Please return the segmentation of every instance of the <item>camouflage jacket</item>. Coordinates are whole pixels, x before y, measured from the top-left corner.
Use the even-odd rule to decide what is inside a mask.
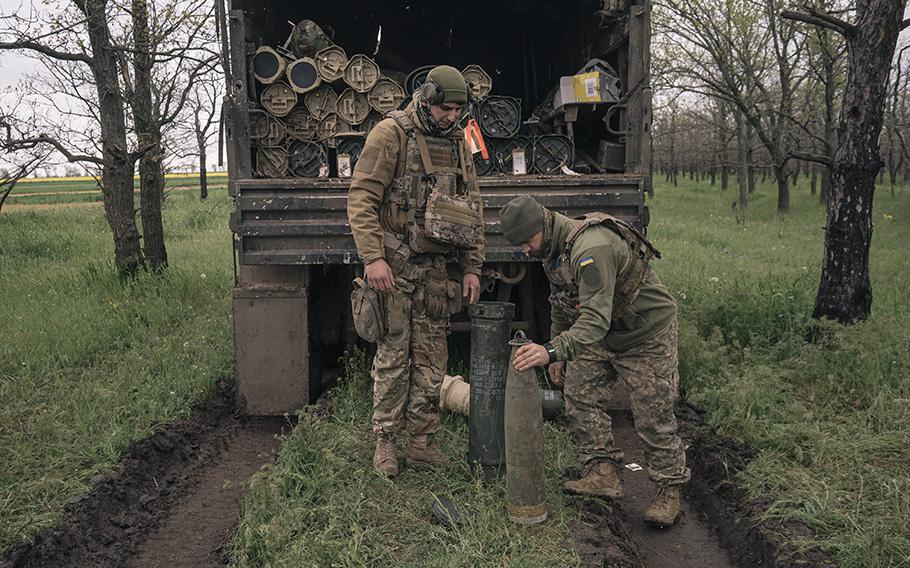
[[[406,163],[414,153],[408,151],[408,135],[394,118],[386,118],[376,125],[370,133],[355,167],[348,195],[347,211],[352,232],[358,252],[365,265],[385,256],[386,235],[390,234],[400,241],[408,241],[408,205],[400,190],[406,182],[407,170],[416,168],[415,164]],[[473,246],[457,251],[462,270],[466,273],[480,274],[484,258],[484,243],[481,214],[477,239]],[[480,212],[482,207],[472,159],[463,161],[463,176],[458,176],[457,185],[451,189],[455,193],[468,195]],[[462,155],[463,135],[459,128],[447,141],[457,158]],[[440,245],[426,252],[455,253],[455,247]],[[412,104],[405,111],[413,124],[419,124]],[[428,141],[433,141],[433,137],[425,136]]]
[[[676,316],[676,304],[652,268],[648,266],[635,293],[621,299],[622,291],[629,277],[629,270],[633,265],[633,246],[614,230],[603,224],[590,225],[578,234],[568,251],[565,250],[566,240],[580,222],[554,212],[554,227],[548,256],[544,261],[545,272],[551,284],[551,341],[560,360],[571,360],[588,347],[601,342],[608,350],[621,352],[653,337],[666,328]]]

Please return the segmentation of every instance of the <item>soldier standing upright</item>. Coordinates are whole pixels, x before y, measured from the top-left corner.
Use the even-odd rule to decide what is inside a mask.
[[[690,477],[673,409],[678,393],[676,304],[648,262],[659,254],[646,238],[629,225],[606,214],[591,214],[577,221],[546,209],[528,195],[511,200],[501,211],[501,227],[507,240],[530,256],[541,260],[551,287],[551,341],[543,345],[531,344],[517,350],[514,365],[517,370],[550,364],[550,374],[559,381],[567,361],[564,389],[571,431],[584,466],[581,479],[563,483],[568,492],[619,498],[623,493],[618,469],[624,454],[614,445],[610,417],[602,405],[619,376],[629,394],[636,430],[644,442],[649,476],[659,487],[644,515],[645,522],[661,526],[671,526],[678,517],[680,505],[679,489]]]
[[[374,383],[372,427],[377,439],[373,468],[392,477],[399,471],[395,439],[403,428],[412,435],[405,457],[411,465],[427,467],[453,465],[432,438],[439,429],[438,398],[447,362],[446,336],[449,315],[461,309],[462,296],[470,303],[478,301],[484,250],[482,207],[472,159],[466,151],[463,130],[459,125],[468,101],[468,85],[459,71],[447,65],[433,68],[404,111],[393,111],[371,130],[354,170],[348,197],[348,215],[357,250],[364,264],[367,283],[383,295],[387,334],[379,339],[371,373]],[[462,283],[449,279],[446,262],[457,259],[463,274]]]

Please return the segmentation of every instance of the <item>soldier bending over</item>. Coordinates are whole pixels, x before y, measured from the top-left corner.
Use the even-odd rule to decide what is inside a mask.
[[[550,365],[550,374],[559,382],[563,382],[571,432],[584,465],[582,479],[564,482],[564,489],[573,493],[620,498],[623,494],[618,468],[624,453],[614,445],[610,417],[602,405],[618,377],[624,384],[629,395],[637,433],[645,444],[648,472],[658,489],[643,517],[647,523],[666,527],[676,522],[680,508],[679,488],[691,478],[673,409],[678,393],[677,342],[677,310],[675,302],[648,263],[659,254],[645,237],[627,224],[606,214],[591,214],[578,221],[548,210],[527,195],[511,200],[501,211],[501,227],[507,240],[533,258],[540,259],[551,286],[551,341],[543,345],[531,344],[517,350],[514,367],[520,371],[536,366]]]

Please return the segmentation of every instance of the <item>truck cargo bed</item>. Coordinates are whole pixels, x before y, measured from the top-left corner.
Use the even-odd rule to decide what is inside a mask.
[[[231,227],[238,237],[239,264],[352,264],[360,262],[352,239],[346,211],[349,179],[238,179],[231,183],[231,191],[237,202],[237,207],[231,219]],[[531,194],[547,207],[570,216],[576,216],[593,211],[605,211],[639,226],[647,225],[647,208],[643,205],[644,177],[619,174],[551,176],[535,175],[481,177],[479,182],[484,205],[487,262],[527,261],[526,257],[504,240],[499,226],[498,211],[509,200],[520,195]]]

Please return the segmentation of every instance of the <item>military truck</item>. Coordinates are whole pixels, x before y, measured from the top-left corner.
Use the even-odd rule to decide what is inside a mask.
[[[574,158],[553,173],[495,174],[480,177],[487,244],[483,298],[514,301],[517,305],[514,327],[526,329],[532,338],[545,339],[549,324],[547,283],[540,270],[501,237],[497,210],[516,195],[531,194],[548,207],[571,216],[603,210],[645,228],[649,219],[643,196],[650,190],[650,147],[651,93],[649,82],[650,0],[432,0],[418,1],[392,0],[313,2],[231,0],[221,16],[229,87],[224,106],[229,175],[228,190],[236,205],[230,219],[236,264],[234,302],[236,369],[239,395],[250,414],[279,414],[291,412],[315,398],[337,368],[340,355],[357,340],[351,321],[349,298],[352,279],[362,271],[346,216],[347,178],[330,177],[262,177],[256,166],[255,118],[265,86],[254,77],[254,57],[261,46],[287,50],[294,23],[308,20],[318,24],[335,45],[375,60],[384,75],[439,64],[480,66],[489,76],[494,94],[521,99],[522,134],[560,134],[573,142]],[[455,335],[470,328],[465,315],[452,319]],[[599,79],[593,83],[580,84],[593,74]]]

